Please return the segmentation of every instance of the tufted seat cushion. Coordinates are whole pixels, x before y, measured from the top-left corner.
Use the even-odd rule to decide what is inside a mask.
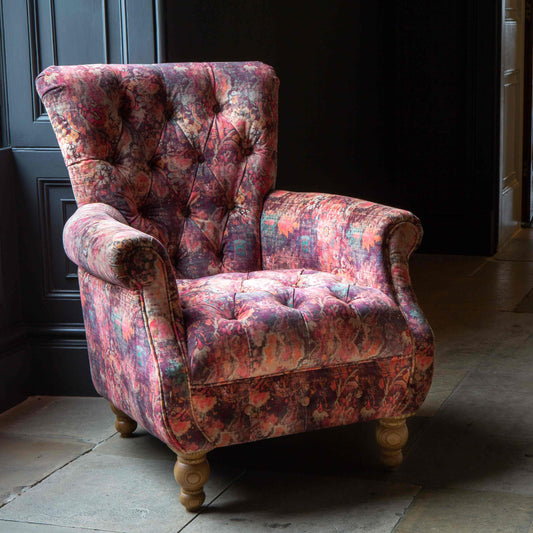
[[[187,341],[192,383],[206,385],[283,373],[295,370],[312,370],[369,359],[412,354],[414,341],[407,324],[397,304],[379,290],[346,283],[331,274],[309,270],[292,269],[243,273],[229,273],[189,280],[177,280],[187,333]]]

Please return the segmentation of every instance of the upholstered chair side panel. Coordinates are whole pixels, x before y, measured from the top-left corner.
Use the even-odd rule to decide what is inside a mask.
[[[390,266],[395,293],[400,308],[412,332],[415,343],[413,366],[410,381],[411,386],[409,397],[410,402],[409,411],[414,412],[420,406],[427,395],[432,382],[435,347],[434,334],[418,303],[412,287],[409,271],[408,259],[413,250],[417,247],[420,237],[419,229],[408,223],[403,223],[397,225],[390,233],[388,246]]]
[[[407,408],[405,401],[408,393],[413,356],[402,356],[376,359],[354,364],[339,365],[312,371],[297,371],[274,376],[229,382],[210,386],[192,385],[192,405],[197,414],[198,423],[211,442],[217,447],[325,428],[388,417],[397,415]]]
[[[376,288],[395,299],[391,276],[387,247],[388,235],[397,224],[405,222],[413,224],[421,235],[421,227],[417,218],[409,212],[367,201],[336,195],[316,193],[299,193],[283,191],[275,191],[266,198],[262,219],[262,243],[263,265],[264,269],[293,268],[306,268],[333,273],[350,282]]]
[[[178,451],[182,451],[181,446],[204,449],[206,443],[193,421],[189,402],[188,365],[185,343],[185,330],[173,271],[164,248],[156,239],[124,223],[122,215],[114,208],[106,204],[92,203],[80,207],[67,223],[64,232],[64,243],[67,254],[79,267],[80,285],[93,379],[98,390],[118,408],[136,420]],[[181,410],[179,416],[169,416],[175,409]],[[128,388],[128,381],[133,382],[133,387]]]
[[[171,330],[164,309],[157,311],[158,302],[154,305],[154,294],[150,294],[150,289],[130,290],[104,281],[79,268],[79,278],[92,378],[98,392],[107,399],[176,451],[211,448],[195,424],[190,407],[186,364],[178,355],[181,351],[175,339],[175,333]]]
[[[79,273],[80,288],[93,382],[98,392],[121,410],[136,420],[149,431],[165,441],[170,440],[165,431],[160,427],[162,403],[160,382],[157,366],[144,323],[140,291],[133,291],[102,281],[80,268]]]

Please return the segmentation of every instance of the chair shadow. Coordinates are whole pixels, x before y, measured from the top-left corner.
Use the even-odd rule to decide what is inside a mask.
[[[459,413],[447,410],[445,417],[414,417],[409,420],[410,440],[405,452],[405,462],[396,472],[387,472],[380,466],[374,434],[375,424],[368,423],[284,437],[213,450],[209,455],[213,472],[220,466],[244,468],[247,472],[228,489],[233,495],[212,503],[204,512],[228,514],[244,510],[265,512],[265,497],[269,499],[268,505],[274,509],[290,508],[291,515],[350,509],[364,505],[377,505],[393,498],[412,496],[421,488],[456,487],[485,490],[511,491],[513,483],[520,483],[523,491],[529,485],[533,495],[533,442],[527,439],[499,434],[492,429],[488,420],[485,424],[473,424]]]

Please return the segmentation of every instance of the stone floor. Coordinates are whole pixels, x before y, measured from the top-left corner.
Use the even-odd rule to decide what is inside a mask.
[[[140,429],[132,439],[120,439],[114,431],[112,415],[106,402],[97,398],[33,397],[0,416],[0,531],[12,533],[135,532],[176,533],[288,531],[292,532],[499,533],[533,532],[533,230],[523,230],[513,242],[494,258],[427,255],[416,255],[412,262],[413,283],[437,337],[436,371],[431,393],[417,416],[409,420],[410,437],[404,465],[392,475],[379,470],[371,423],[288,437],[212,451],[210,458],[213,474],[206,488],[208,505],[201,514],[187,514],[178,503],[178,490],[172,475],[174,456],[164,445]]]

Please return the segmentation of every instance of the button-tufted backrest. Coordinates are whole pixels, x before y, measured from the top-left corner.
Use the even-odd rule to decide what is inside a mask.
[[[166,247],[178,277],[193,278],[224,272],[261,269],[259,227],[263,198],[274,185],[276,170],[277,130],[277,95],[278,81],[272,67],[256,62],[241,63],[204,63],[141,65],[97,65],[49,67],[37,78],[37,88],[48,112],[67,166],[78,205],[99,202],[110,204],[120,211],[130,225],[159,239]]]

